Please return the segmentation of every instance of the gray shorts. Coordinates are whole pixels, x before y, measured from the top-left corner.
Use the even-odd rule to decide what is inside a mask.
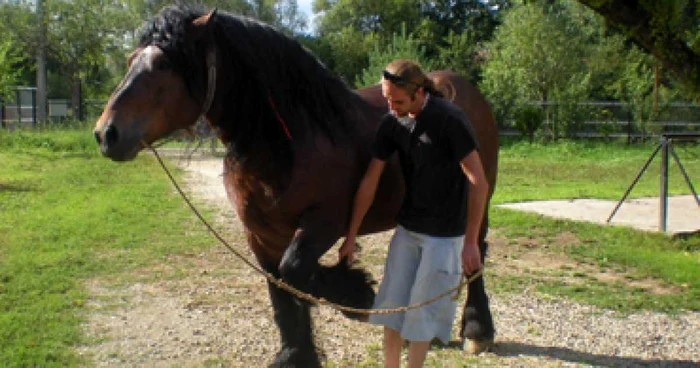
[[[461,259],[464,237],[434,237],[410,231],[398,225],[389,246],[383,279],[373,307],[383,309],[400,307],[428,300],[454,287],[459,283],[462,274]],[[458,302],[452,300],[454,292],[426,306],[399,313],[370,315],[369,323],[386,326],[400,332],[401,337],[410,341],[430,341],[436,337],[445,344],[449,343],[452,326]]]

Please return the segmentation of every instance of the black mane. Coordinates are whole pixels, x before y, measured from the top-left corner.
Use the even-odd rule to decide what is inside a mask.
[[[323,134],[336,143],[352,137],[353,127],[360,117],[358,105],[360,98],[326,68],[315,56],[294,40],[270,26],[249,18],[218,12],[213,19],[212,38],[222,61],[218,69],[225,81],[219,81],[216,99],[225,104],[224,114],[211,123],[219,127],[225,141],[229,141],[237,155],[243,156],[255,145],[266,144],[277,148],[286,147],[285,151],[277,154],[292,153],[290,143],[278,118],[277,112],[288,128],[294,142],[300,142],[310,138],[312,134]],[[182,74],[193,97],[203,101],[206,91],[206,74],[205,55],[208,46],[204,40],[196,43],[188,40],[187,31],[190,23],[205,12],[180,5],[174,5],[165,8],[142,29],[139,46],[157,45],[168,55],[176,70]]]

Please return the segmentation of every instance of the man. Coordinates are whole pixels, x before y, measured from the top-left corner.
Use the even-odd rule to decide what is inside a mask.
[[[390,244],[385,267],[385,274],[373,308],[394,308],[428,300],[458,284],[463,273],[470,274],[482,268],[478,244],[478,238],[488,193],[488,185],[470,124],[465,113],[452,103],[441,98],[433,83],[413,61],[397,60],[386,66],[381,83],[383,95],[387,101],[390,112],[383,117],[371,148],[373,157],[356,193],[351,221],[344,242],[339,251],[340,260],[346,257],[352,262],[359,227],[373,200],[380,177],[386,162],[394,152],[398,153],[406,185],[406,193],[397,218],[398,225]],[[385,367],[399,367],[401,350],[404,340],[409,340],[408,367],[422,367],[432,338],[437,338],[448,344],[457,303],[448,296],[426,306],[406,312],[371,316],[370,323],[384,325],[384,349]]]

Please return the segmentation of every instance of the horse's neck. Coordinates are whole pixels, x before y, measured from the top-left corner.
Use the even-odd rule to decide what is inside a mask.
[[[249,142],[245,142],[245,147],[237,147],[233,141],[227,143],[227,162],[235,164],[238,172],[242,175],[250,177],[254,177],[258,180],[276,188],[280,189],[286,186],[294,163],[294,154],[292,149],[289,154],[282,153],[280,148],[261,137],[258,138]]]

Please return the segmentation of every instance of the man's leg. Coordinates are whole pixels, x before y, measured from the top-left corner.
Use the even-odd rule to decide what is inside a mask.
[[[385,362],[384,364],[385,368],[399,368],[400,364],[400,358],[403,341],[401,337],[399,332],[395,330],[385,326],[384,329],[384,358]]]
[[[408,368],[420,368],[422,367],[428,351],[429,350],[430,342],[428,341],[412,341],[409,343],[408,356]]]

